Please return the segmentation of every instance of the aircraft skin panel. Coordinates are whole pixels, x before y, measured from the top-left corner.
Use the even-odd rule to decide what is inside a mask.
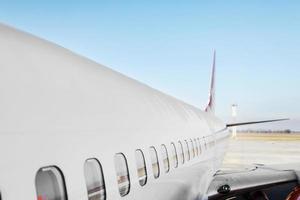
[[[202,145],[202,154],[198,157],[176,168],[172,168],[168,174],[161,172],[161,176],[157,179],[153,179],[152,169],[149,151],[149,146],[154,146],[159,150],[161,144],[169,145],[173,140],[169,142],[159,142],[146,145],[142,145],[130,143],[127,147],[118,147],[119,143],[117,139],[112,143],[108,142],[100,136],[94,137],[92,141],[84,135],[77,136],[71,135],[61,135],[57,134],[51,135],[34,135],[37,137],[30,137],[27,135],[15,135],[3,134],[0,141],[1,149],[0,156],[6,159],[0,160],[1,168],[0,174],[1,180],[1,189],[7,192],[2,194],[8,199],[16,199],[22,196],[35,199],[35,189],[32,181],[38,169],[43,166],[48,166],[52,165],[59,166],[66,178],[69,199],[85,199],[86,191],[83,173],[83,163],[88,158],[97,158],[102,164],[107,191],[108,199],[133,199],[138,199],[142,196],[146,199],[153,199],[153,195],[157,194],[156,199],[179,199],[183,196],[191,196],[185,199],[193,199],[197,196],[203,197],[215,172],[220,165],[223,154],[216,155],[214,148],[204,149],[204,145]],[[116,176],[113,164],[113,159],[114,153],[122,152],[126,157],[129,167],[129,172],[132,184],[130,193],[126,196],[121,198],[119,194],[116,180]],[[148,183],[143,187],[139,186],[136,170],[134,152],[137,148],[141,149],[144,153],[148,175]],[[226,139],[223,144],[219,144],[215,148],[225,149],[227,145]],[[158,153],[160,166],[164,166],[159,152]],[[223,135],[229,134],[227,133],[220,133]]]
[[[0,91],[2,95],[0,107],[2,112],[0,114],[0,132],[12,132],[41,133],[58,131],[71,133],[78,132],[110,132],[110,134],[124,130],[148,130],[155,126],[161,128],[168,124],[173,124],[175,129],[201,129],[204,135],[208,133],[208,129],[203,122],[206,118],[214,119],[215,117],[172,97],[162,93],[110,69],[75,54],[63,48],[32,36],[1,25],[0,27],[1,57],[0,61],[1,67],[0,82],[1,86]],[[226,125],[220,124],[220,129]]]
[[[83,172],[84,161],[89,158],[97,158],[102,165],[106,187],[107,199],[173,199],[201,199],[206,191],[214,173],[218,168],[228,142],[229,134],[224,123],[213,115],[156,90],[141,83],[56,45],[4,25],[0,25],[0,151],[0,189],[3,200],[28,199],[36,199],[34,180],[37,171],[42,167],[55,165],[61,169],[65,177],[68,199],[77,200],[87,199],[87,195]],[[153,178],[149,149],[150,145],[156,147],[161,168],[163,164],[159,150],[161,144],[165,144],[169,149],[171,142],[175,142],[198,138],[202,144],[202,154],[166,174],[162,170],[161,175],[157,180]],[[127,159],[131,183],[131,188],[128,195],[120,197],[118,189],[114,164],[114,155],[119,152],[123,153]],[[144,153],[148,175],[148,182],[143,188],[139,185],[136,169],[134,153],[135,149],[141,149]],[[210,142],[210,147],[204,148],[204,141]]]

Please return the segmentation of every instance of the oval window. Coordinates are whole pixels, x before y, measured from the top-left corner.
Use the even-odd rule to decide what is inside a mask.
[[[202,153],[201,142],[200,143],[200,138],[197,138],[199,149],[199,155]]]
[[[146,184],[147,180],[147,173],[145,161],[143,152],[141,151],[143,150],[138,149],[137,151],[136,149],[135,156],[136,158],[137,172],[139,180],[139,184],[142,186],[144,186]]]
[[[206,139],[207,138],[203,137],[205,148],[206,151],[207,149],[207,144]]]
[[[179,159],[182,165],[183,164],[184,164],[185,159],[184,154],[184,149],[181,141],[178,141],[178,143],[179,149],[178,147],[179,151]]]
[[[178,167],[178,158],[175,144],[173,143],[171,143],[171,158],[173,166],[176,168]]]
[[[158,178],[160,174],[159,162],[158,161],[157,152],[155,148],[155,146],[154,148],[153,146],[149,148],[151,161],[152,165],[153,172],[154,178]]]
[[[163,143],[161,146],[161,150],[162,156],[164,167],[166,173],[168,173],[170,169],[169,159],[167,149],[165,145]]]
[[[195,156],[195,150],[194,145],[192,139],[190,139],[190,151],[192,155],[193,159]]]
[[[194,139],[194,144],[195,150],[197,157],[199,155],[199,151],[198,144],[196,139]]]
[[[67,200],[67,196],[64,178],[62,173],[58,167],[52,166],[48,166],[50,167],[44,167],[38,170],[37,174],[36,175],[35,184],[37,195],[37,199],[40,200]]]
[[[186,140],[184,141],[185,143],[185,147],[184,145],[185,151],[184,149],[185,155],[185,157],[188,162],[190,159],[190,154],[188,142]]]
[[[96,159],[92,158],[93,159],[88,159],[85,161],[84,168],[84,172],[87,190],[88,196],[88,200],[102,200],[106,199],[106,194],[104,181],[102,169],[100,162]]]
[[[127,161],[123,153],[116,153],[114,159],[115,167],[117,176],[117,180],[119,188],[119,192],[121,196],[124,196],[128,194],[130,190],[130,181],[128,168]]]

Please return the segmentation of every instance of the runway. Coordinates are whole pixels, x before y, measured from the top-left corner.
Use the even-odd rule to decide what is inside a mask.
[[[232,138],[229,143],[228,150],[223,163],[222,170],[228,170],[245,167],[254,164],[275,165],[279,164],[298,163],[300,162],[300,134],[276,134],[246,133],[238,133],[236,138]]]

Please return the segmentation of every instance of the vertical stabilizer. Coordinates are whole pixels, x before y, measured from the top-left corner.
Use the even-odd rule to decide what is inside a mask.
[[[207,105],[205,109],[206,112],[209,112],[214,114],[215,110],[215,72],[216,56],[216,51],[214,51],[213,58],[212,70],[211,75],[211,79],[209,93],[209,97]]]

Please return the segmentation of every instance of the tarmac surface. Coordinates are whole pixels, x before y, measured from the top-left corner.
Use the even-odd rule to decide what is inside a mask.
[[[224,159],[222,170],[228,170],[245,167],[250,165],[257,164],[270,165],[285,164],[289,164],[300,163],[300,134],[279,134],[243,133],[238,133],[236,138],[231,138],[228,148],[227,153]]]

